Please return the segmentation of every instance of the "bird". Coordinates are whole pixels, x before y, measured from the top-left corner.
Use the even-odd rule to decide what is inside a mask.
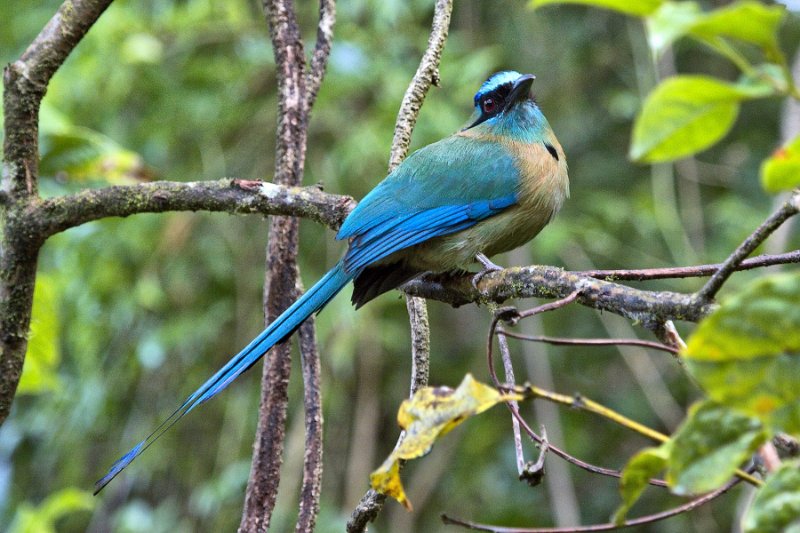
[[[551,221],[570,193],[565,153],[531,91],[535,76],[510,70],[493,73],[480,86],[473,100],[474,110],[465,127],[443,139],[415,151],[359,202],[342,224],[335,239],[347,241],[348,247],[341,260],[245,347],[196,390],[146,438],[119,459],[95,485],[95,495],[183,416],[220,393],[278,343],[285,342],[308,317],[319,311],[352,280],[353,284],[352,302],[356,308],[426,272],[442,273],[465,270],[479,261],[485,271],[499,269],[488,257],[519,247],[533,238]]]

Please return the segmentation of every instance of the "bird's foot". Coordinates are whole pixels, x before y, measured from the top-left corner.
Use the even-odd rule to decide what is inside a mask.
[[[478,285],[484,276],[491,272],[500,271],[504,268],[495,264],[486,256],[482,253],[478,253],[476,256],[476,260],[482,265],[483,269],[472,277],[472,284],[475,289],[478,290]]]

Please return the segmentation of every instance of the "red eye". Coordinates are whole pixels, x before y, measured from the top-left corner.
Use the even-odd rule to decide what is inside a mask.
[[[494,112],[497,106],[496,101],[492,98],[487,98],[483,100],[482,104],[482,108],[485,113],[490,113]]]

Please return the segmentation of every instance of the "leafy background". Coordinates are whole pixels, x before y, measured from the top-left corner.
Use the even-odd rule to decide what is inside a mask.
[[[255,217],[180,213],[99,221],[48,240],[42,252],[26,373],[10,419],[0,430],[0,529],[16,531],[210,531],[235,529],[240,516],[259,399],[259,371],[250,372],[234,387],[177,426],[96,499],[86,493],[111,462],[149,431],[204,379],[260,330],[266,221]],[[523,1],[457,2],[441,69],[442,86],[426,100],[413,141],[417,148],[451,133],[467,119],[474,90],[489,73],[506,67],[536,74],[535,93],[568,154],[573,195],[557,219],[532,244],[497,260],[501,264],[547,263],[572,268],[640,268],[720,261],[771,211],[774,201],[759,184],[759,164],[780,144],[783,101],[768,98],[745,103],[730,134],[711,149],[673,165],[641,166],[627,160],[633,117],[659,78],[678,71],[735,80],[738,69],[697,42],[681,40],[654,64],[640,20],[581,6],[554,6],[533,11]],[[271,178],[276,106],[272,53],[258,1],[121,0],[113,4],[55,77],[42,107],[43,193],[48,195],[141,179],[199,180],[229,177]],[[432,8],[430,1],[341,1],[330,68],[311,119],[306,183],[321,183],[327,191],[362,197],[385,173],[395,113],[427,39]],[[404,306],[395,291],[355,313],[343,294],[318,319],[325,408],[325,474],[319,531],[339,531],[396,437],[395,409],[408,392],[409,342]],[[616,483],[549,460],[548,484],[532,489],[517,482],[508,414],[498,407],[451,432],[430,455],[403,473],[414,514],[393,503],[371,528],[375,531],[437,531],[441,512],[492,523],[546,526],[560,516],[575,524],[605,521],[620,502]],[[633,349],[530,346],[511,342],[520,375],[565,393],[580,392],[662,432],[672,432],[699,392],[670,356]],[[486,379],[484,348],[490,313],[483,308],[454,309],[432,302],[432,383],[456,385],[467,371]],[[552,440],[589,462],[620,468],[648,441],[589,415],[537,404],[527,412],[532,421],[546,424]],[[0,60],[5,64],[18,56],[60,4],[55,0],[0,3]],[[571,307],[522,328],[562,336],[648,336],[619,318]],[[282,493],[274,520],[276,532],[292,527],[302,459],[302,390],[295,371]],[[749,491],[740,486],[721,501],[647,529],[653,531],[730,530]],[[304,221],[301,238],[303,277],[310,284],[343,252],[329,231]],[[656,511],[682,500],[650,488],[630,515]],[[798,19],[790,14],[781,31],[781,46],[791,58],[800,37]],[[643,283],[643,287],[690,291],[700,287],[699,280]],[[312,40],[316,5],[303,1],[299,16]],[[784,233],[766,244],[777,250],[797,246],[797,236]],[[741,273],[722,292],[731,294],[758,274]]]

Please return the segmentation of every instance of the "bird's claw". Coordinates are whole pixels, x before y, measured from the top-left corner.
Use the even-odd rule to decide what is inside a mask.
[[[472,285],[475,290],[479,290],[478,285],[484,276],[491,272],[500,271],[504,268],[498,265],[497,265],[482,253],[478,253],[476,256],[476,260],[482,265],[483,269],[472,277]]]

